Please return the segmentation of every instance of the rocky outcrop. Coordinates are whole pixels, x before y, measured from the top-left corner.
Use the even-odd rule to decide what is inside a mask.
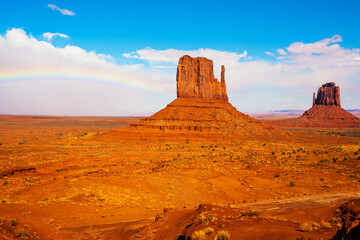
[[[356,199],[351,201],[344,204],[340,207],[341,215],[340,215],[342,222],[342,228],[337,233],[334,237],[333,239],[338,240],[342,239],[347,240],[360,240],[360,199]]]
[[[330,82],[330,83],[323,84],[318,90],[316,99],[315,100],[315,95],[314,93],[313,100],[313,105],[325,105],[329,106],[330,105],[334,105],[340,107],[341,107],[340,100],[340,90],[338,86],[336,86],[334,82]]]
[[[177,70],[177,98],[195,98],[212,99],[216,99],[228,101],[226,90],[225,79],[225,68],[223,65],[221,68],[221,82],[214,78],[213,69],[213,61],[203,57],[199,57],[193,58],[187,55],[180,58]]]

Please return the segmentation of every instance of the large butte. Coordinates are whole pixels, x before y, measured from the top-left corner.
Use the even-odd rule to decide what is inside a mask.
[[[180,58],[177,70],[177,98],[163,109],[151,116],[142,119],[137,123],[130,126],[133,128],[144,130],[149,129],[155,129],[163,131],[211,133],[234,134],[244,136],[262,136],[260,137],[273,136],[275,133],[280,134],[280,130],[265,126],[251,117],[240,112],[228,102],[225,80],[225,67],[221,66],[221,79],[220,83],[213,75],[213,61],[203,57],[191,57],[186,55]]]

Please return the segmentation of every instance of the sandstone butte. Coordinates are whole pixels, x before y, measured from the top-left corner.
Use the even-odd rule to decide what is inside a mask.
[[[268,121],[264,123],[274,126],[285,127],[317,128],[360,128],[360,119],[345,110],[341,108],[340,93],[340,88],[336,86],[334,82],[330,82],[322,85],[318,90],[316,98],[315,97],[315,92],[313,95],[313,104],[311,108],[303,113],[303,115],[298,118],[278,121]]]
[[[187,132],[210,133],[233,134],[245,136],[263,136],[261,137],[271,136],[277,133],[282,135],[282,131],[269,127],[265,126],[251,117],[240,112],[228,102],[225,80],[225,67],[221,66],[221,81],[214,77],[212,60],[202,57],[191,57],[186,55],[180,58],[177,70],[177,98],[163,109],[151,116],[142,119],[138,122],[130,126],[130,128],[137,129],[151,129],[165,131]]]

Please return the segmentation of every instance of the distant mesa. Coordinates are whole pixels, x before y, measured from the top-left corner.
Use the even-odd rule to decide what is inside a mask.
[[[286,127],[314,128],[360,128],[360,119],[352,114],[341,108],[340,93],[340,88],[336,86],[334,82],[330,82],[322,85],[319,89],[315,99],[315,92],[313,95],[313,106],[308,110],[304,112],[302,116],[294,119],[289,119],[277,121],[264,121],[263,123],[273,126]]]
[[[271,136],[282,131],[269,127],[263,125],[251,117],[240,112],[228,102],[225,80],[225,67],[221,66],[221,81],[214,77],[212,60],[202,57],[191,57],[186,55],[180,58],[177,70],[177,98],[163,109],[151,116],[143,119],[136,123],[131,125],[132,128],[139,129],[151,129],[164,131],[193,132],[218,133],[225,134],[240,134],[243,136]]]

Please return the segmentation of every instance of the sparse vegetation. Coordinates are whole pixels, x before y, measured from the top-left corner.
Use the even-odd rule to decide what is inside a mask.
[[[213,239],[218,231],[237,221],[254,222],[267,217],[271,218],[272,210],[265,213],[251,211],[256,202],[280,202],[298,198],[315,199],[323,194],[335,194],[337,190],[346,186],[349,192],[356,192],[360,187],[360,156],[358,140],[348,139],[344,143],[340,137],[318,135],[314,136],[301,134],[298,140],[295,132],[289,141],[246,140],[229,139],[192,137],[185,134],[153,136],[147,133],[139,133],[121,136],[121,131],[103,130],[97,137],[93,137],[100,130],[83,127],[70,129],[60,135],[49,128],[34,126],[34,133],[15,138],[17,129],[5,130],[1,156],[2,160],[0,201],[2,208],[8,208],[17,203],[23,210],[19,216],[30,223],[39,216],[37,208],[30,208],[26,206],[47,207],[49,212],[59,206],[63,206],[65,210],[80,208],[89,209],[89,218],[100,219],[106,223],[133,209],[137,212],[152,214],[160,209],[167,208],[182,211],[198,211],[192,208],[201,201],[213,201],[217,199],[228,206],[215,206],[205,210],[201,209],[200,214],[191,221],[190,233],[199,238],[205,234],[205,239]],[[53,235],[63,226],[67,226],[74,222],[80,225],[84,223],[82,218],[74,213],[74,219],[64,215],[61,224],[56,217],[47,224]],[[295,225],[296,230],[307,231],[324,228],[341,226],[341,220],[328,223],[307,223],[302,226]],[[167,214],[174,214],[169,210],[156,224],[161,224],[169,219]],[[155,236],[166,229],[152,228],[149,232]],[[142,239],[146,236],[147,232],[140,232],[132,236]],[[91,230],[84,229],[79,235],[87,233],[91,234]],[[16,229],[20,226],[12,228],[6,219],[6,227]],[[225,202],[226,196],[231,197],[231,202]],[[17,144],[25,139],[27,144]],[[225,211],[211,210],[218,207]],[[15,216],[5,215],[7,220]],[[235,229],[231,237],[237,236]],[[106,209],[115,209],[110,213]],[[201,230],[205,233],[194,233]],[[317,138],[322,138],[320,144]],[[64,227],[63,231],[70,231]]]
[[[290,185],[291,187],[296,186],[296,182],[294,181],[290,181],[289,187]]]
[[[208,227],[204,229],[205,234],[208,235],[212,235],[210,234],[214,233],[214,229],[210,227]]]
[[[205,239],[206,235],[204,231],[202,230],[198,230],[200,231],[196,231],[191,235],[191,239],[194,240],[201,240]]]
[[[239,213],[239,216],[242,217],[249,217],[258,216],[259,214],[258,212],[251,210],[250,210],[243,212]]]
[[[330,223],[322,221],[323,222],[318,223],[314,222],[307,222],[300,224],[299,228],[301,228],[298,230],[305,232],[310,232],[317,229],[330,228],[332,227]]]
[[[13,219],[9,221],[9,225],[12,226],[17,226],[18,223],[17,222],[15,219]]]
[[[231,235],[230,234],[228,231],[224,230],[220,230],[215,237],[214,240],[229,240]]]
[[[15,236],[19,238],[20,239],[29,239],[31,237],[29,231],[26,229],[17,229],[15,232]]]
[[[202,215],[201,213],[198,217],[198,222],[201,223],[214,221],[216,219],[215,216],[211,215],[209,215],[207,216],[202,213]]]
[[[206,236],[211,235],[214,231],[214,229],[210,227],[207,227],[207,228],[200,230],[194,232],[191,237],[192,240],[202,240],[206,238]]]

